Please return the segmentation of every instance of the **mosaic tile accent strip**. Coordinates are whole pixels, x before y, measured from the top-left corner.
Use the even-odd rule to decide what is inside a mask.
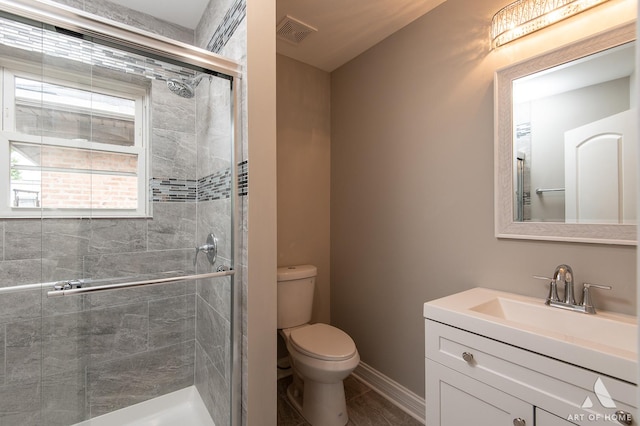
[[[227,170],[210,175],[199,179],[197,191],[198,193],[198,201],[208,201],[229,198],[231,193],[231,172],[229,168]]]
[[[238,192],[239,196],[248,196],[248,161],[246,160],[238,164]]]
[[[235,0],[225,15],[220,24],[217,28],[207,46],[207,50],[208,50],[214,53],[220,53],[222,49],[233,35],[235,31],[246,15],[246,0]]]
[[[231,193],[231,169],[226,170],[215,173],[197,180],[187,179],[159,178],[152,178],[150,182],[151,194],[151,201],[156,202],[194,202],[216,200],[229,198]],[[239,197],[248,195],[248,166],[247,161],[239,163],[238,174]]]
[[[154,79],[164,80],[168,78],[185,77],[190,77],[194,75],[193,71],[178,66],[100,45],[78,37],[70,33],[48,31],[23,23],[0,17],[0,44],[10,47],[54,57],[64,58],[73,61]]]
[[[160,178],[152,178],[150,183],[152,202],[197,202],[197,181],[190,179],[176,179],[170,178],[166,179]]]

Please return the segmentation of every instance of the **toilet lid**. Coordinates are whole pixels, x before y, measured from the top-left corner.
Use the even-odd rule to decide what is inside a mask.
[[[319,323],[296,329],[291,332],[290,337],[290,342],[297,350],[306,355],[317,359],[328,360],[343,360],[351,358],[356,352],[355,344],[349,335],[337,328],[326,324]]]

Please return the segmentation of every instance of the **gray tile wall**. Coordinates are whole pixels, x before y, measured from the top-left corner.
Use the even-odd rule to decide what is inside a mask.
[[[70,37],[66,34],[48,31],[41,28],[12,20],[8,18],[0,18],[4,29],[0,34],[0,47],[4,55],[37,62],[42,59],[41,54],[47,52],[47,65],[61,67],[80,76],[96,76],[110,78],[114,72],[126,72],[118,77],[123,81],[130,81],[142,84],[149,79],[186,78],[194,77],[194,71],[179,66],[134,54],[121,51],[116,52],[112,49],[95,43],[93,41]]]
[[[217,425],[229,424],[230,350],[231,315],[229,278],[220,278],[176,285],[166,285],[66,298],[47,298],[45,292],[39,290],[0,295],[0,424],[41,425],[67,425],[188,386],[195,383]],[[232,206],[229,197],[208,196],[207,202],[153,202],[153,219],[80,219],[0,220],[0,287],[81,277],[101,278],[137,276],[177,270],[193,273],[193,246],[204,243],[207,233],[213,230],[220,240],[218,264],[228,264],[232,255],[230,243]],[[228,129],[230,116],[228,83],[216,80],[200,84],[198,95],[204,102],[183,99],[169,93],[162,81],[152,81],[153,116],[151,167],[153,178],[197,179],[227,174],[230,168],[230,134],[219,130],[221,126]],[[182,41],[191,42],[194,34],[102,0],[57,0],[62,3]],[[244,56],[244,24],[243,20],[225,49],[236,55]],[[199,272],[212,270],[202,255],[195,266]],[[208,43],[217,26],[205,30],[203,25],[198,29]],[[207,17],[219,16],[214,7],[229,7],[212,1]],[[218,103],[213,109],[206,106],[211,97]],[[242,211],[246,211],[246,200],[241,197]],[[235,265],[247,265],[242,259]],[[235,280],[242,282],[242,273]]]
[[[0,295],[0,424],[67,425],[194,384],[196,334],[205,345],[208,357],[215,359],[214,368],[224,371],[229,332],[229,322],[210,307],[217,306],[220,311],[228,291],[220,281],[200,285],[208,303],[196,294],[196,283],[158,286],[66,298],[47,298],[44,292],[39,290]],[[171,271],[193,272],[193,247],[200,242],[197,236],[197,226],[219,229],[218,233],[228,235],[227,228],[215,224],[215,220],[225,220],[225,215],[213,208],[208,216],[194,203],[153,203],[153,219],[25,219],[0,221],[0,238],[2,248],[0,262],[0,287],[83,277],[93,278],[132,277]],[[170,156],[178,165],[190,162],[182,156],[196,153],[195,127],[184,127],[184,121],[194,123],[195,119],[181,120],[178,128],[171,128],[170,120],[160,120],[154,105],[169,105],[168,92],[163,86],[155,88],[153,95],[155,134],[172,134],[185,143],[190,140],[194,147],[176,151]],[[153,152],[168,152],[175,138],[162,137],[151,141]],[[165,159],[151,169],[175,171],[179,168]],[[181,116],[195,116],[195,106],[190,111],[186,106],[181,109]],[[70,403],[60,401],[62,388],[70,398]],[[229,257],[228,243],[221,243],[222,253]],[[182,168],[182,176],[196,173],[192,168]],[[196,333],[196,311],[198,313],[200,332]],[[201,263],[198,268],[211,268]]]
[[[207,283],[168,285],[57,299],[49,298],[40,290],[0,295],[0,424],[41,425],[68,425],[194,384],[195,362],[199,360],[208,377],[228,389],[229,370],[229,278]],[[220,239],[220,262],[228,263],[230,256],[230,202],[229,198],[199,203],[153,202],[153,219],[21,219],[0,221],[0,287],[83,277],[93,278],[132,277],[171,271],[193,272],[193,247],[204,242],[208,232],[214,231]],[[207,128],[197,138],[195,128],[195,101],[188,103],[171,94],[161,82],[153,87],[153,108],[152,171],[159,175],[198,178],[193,157],[202,150],[210,157],[205,167],[229,167],[218,154],[202,149],[207,144],[200,137],[211,137]],[[213,410],[223,422],[229,410],[221,401],[229,400],[228,391],[211,399]],[[176,127],[170,124],[175,116],[167,105],[177,105],[181,119]],[[203,257],[199,257],[198,270],[212,270]],[[180,140],[179,149],[173,145]],[[59,395],[62,389],[67,397]]]
[[[230,125],[231,119],[231,96],[229,83],[219,79],[203,79],[197,89],[196,116],[197,162],[196,167],[197,173],[205,187],[198,191],[200,199],[197,208],[197,229],[199,235],[205,235],[212,231],[219,239],[218,254],[221,263],[229,265],[232,255],[231,240],[232,234],[231,225],[232,209],[231,198],[223,196],[226,188],[214,188],[212,184],[221,183],[221,179],[216,177],[230,177],[232,151],[229,142],[232,138]],[[230,362],[231,314],[230,279],[198,281],[196,309],[196,359],[195,384],[215,423],[220,425],[229,424],[230,418],[230,394],[231,366]],[[210,18],[212,6],[218,8],[222,5],[212,0],[204,16]]]
[[[206,49],[212,38],[223,21],[225,15],[229,9],[233,1],[234,0],[211,0],[204,12],[202,17],[195,30],[194,43],[197,46]]]
[[[239,212],[240,241],[238,241],[238,256],[235,260],[236,274],[234,278],[236,285],[240,286],[239,303],[241,324],[239,324],[241,339],[241,387],[241,424],[246,425],[246,414],[247,364],[246,354],[247,340],[246,330],[248,285],[247,278],[248,259],[247,255],[248,217],[248,158],[247,101],[246,96],[247,92],[246,79],[241,79],[239,83],[242,96],[239,119],[235,126],[240,126],[240,148],[239,157],[235,159],[239,162],[238,172],[239,196],[237,200]],[[222,22],[215,27],[208,21],[211,36],[204,38],[198,36],[198,31],[203,25],[203,20],[196,31],[196,39],[204,49],[210,42],[215,44],[216,34],[221,34],[221,29],[233,28],[232,34],[225,34],[226,43],[218,52],[222,56],[238,62],[241,66],[246,67],[246,38],[247,32],[245,12],[246,8],[246,0],[218,0],[227,6],[226,11],[232,9],[243,13],[230,13],[226,16],[235,22]],[[204,400],[215,420],[216,407],[211,401],[215,399],[213,395],[222,394],[228,383],[223,381],[213,381],[216,387],[207,389],[198,378],[198,372],[205,369],[196,369],[196,383],[201,395],[210,395]],[[220,20],[224,18],[224,13],[218,10]],[[212,0],[210,7],[214,4]]]
[[[240,161],[239,174],[239,195],[238,199],[240,215],[239,222],[240,232],[239,251],[238,258],[235,262],[236,270],[235,283],[240,286],[240,296],[241,322],[240,326],[241,342],[241,415],[241,424],[246,425],[246,391],[248,380],[246,350],[248,344],[246,331],[247,327],[247,308],[248,286],[247,276],[248,262],[247,250],[248,226],[248,211],[250,199],[248,192],[248,142],[247,115],[247,80],[243,78],[240,82],[240,88],[242,96],[239,122],[241,138],[240,154],[236,161]],[[235,31],[220,53],[223,56],[236,61],[245,68],[247,63],[246,48],[247,29],[245,16],[239,23]]]
[[[162,20],[153,17],[114,3],[107,0],[53,0],[59,3],[125,24],[176,40],[191,44],[193,44],[195,35],[193,30]]]
[[[229,41],[233,36],[236,30],[244,19],[246,15],[246,0],[233,0],[228,9],[220,24],[216,29],[206,47],[206,49],[215,53],[220,53],[223,48],[227,45]]]
[[[194,356],[195,297],[192,293],[163,299],[157,295],[149,296],[149,300],[97,308],[73,313],[47,316],[2,324],[0,341],[3,364],[0,391],[0,424],[67,425],[188,386],[193,384]],[[4,404],[7,400],[11,401],[17,389],[25,404]],[[44,423],[40,423],[41,397],[43,418],[48,420]],[[52,417],[50,411],[55,411],[56,415]],[[59,394],[64,391],[64,398]]]

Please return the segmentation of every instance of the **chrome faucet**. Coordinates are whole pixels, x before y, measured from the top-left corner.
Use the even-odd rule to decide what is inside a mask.
[[[565,264],[557,265],[552,278],[537,276],[533,278],[549,280],[550,284],[549,292],[545,302],[546,305],[583,313],[592,314],[596,313],[590,293],[590,288],[597,288],[611,290],[611,286],[587,283],[583,283],[583,298],[580,304],[576,303],[574,289],[574,278],[572,268]],[[557,287],[559,283],[564,285],[564,289],[563,300],[558,296]]]
[[[557,266],[555,271],[553,275],[553,280],[558,284],[564,284],[564,303],[572,305],[576,305],[574,293],[573,278],[573,273],[571,267],[565,264],[560,264],[562,265]]]

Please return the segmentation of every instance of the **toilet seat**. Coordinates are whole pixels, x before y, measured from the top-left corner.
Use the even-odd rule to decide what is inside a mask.
[[[317,323],[292,330],[289,337],[291,345],[297,350],[303,354],[313,358],[329,361],[337,361],[349,359],[356,354],[356,346],[350,336],[343,331],[335,327],[325,324]]]

